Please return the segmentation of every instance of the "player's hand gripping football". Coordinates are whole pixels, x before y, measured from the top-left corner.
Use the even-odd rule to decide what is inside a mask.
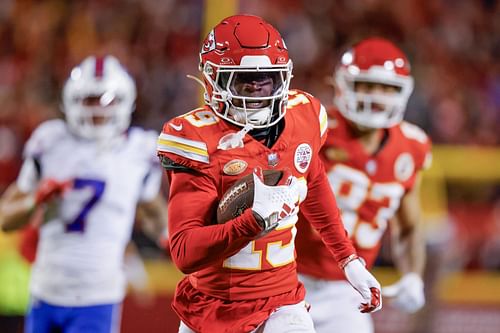
[[[290,170],[285,170],[281,180],[274,186],[269,186],[264,183],[263,173],[261,167],[256,167],[253,172],[254,184],[254,199],[252,209],[263,229],[263,234],[271,231],[278,226],[279,221],[297,212],[299,202],[305,198],[307,191],[307,186],[303,183],[298,181],[296,177],[292,176]]]
[[[344,269],[345,275],[350,284],[360,293],[364,301],[359,307],[359,310],[364,313],[376,312],[382,308],[381,287],[379,283],[371,273],[366,269],[364,264],[356,255],[352,255],[339,265]]]
[[[395,307],[400,309],[408,313],[414,313],[423,307],[425,303],[424,284],[420,276],[416,273],[407,273],[400,280],[393,284],[382,288],[382,292],[383,296],[388,298],[388,302]]]
[[[66,181],[62,182],[51,178],[49,178],[41,181],[37,188],[35,195],[35,201],[36,205],[40,205],[40,204],[48,202],[60,196],[67,190],[72,187],[72,181]]]

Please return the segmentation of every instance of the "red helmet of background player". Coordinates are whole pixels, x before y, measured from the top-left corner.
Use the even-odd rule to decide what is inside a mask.
[[[359,125],[370,128],[386,128],[396,125],[402,121],[408,100],[412,92],[414,83],[410,71],[410,66],[407,58],[403,52],[391,42],[381,38],[369,38],[358,43],[342,55],[341,61],[336,70],[335,79],[338,90],[335,103],[341,113],[348,119]],[[372,92],[356,92],[355,87],[355,82],[369,82],[392,86],[396,88],[394,93]]]
[[[239,126],[250,124],[254,128],[265,128],[276,124],[285,114],[292,69],[292,63],[288,55],[288,51],[282,38],[278,31],[260,17],[247,15],[235,15],[222,20],[208,35],[205,39],[200,54],[200,71],[202,71],[206,88],[205,100],[219,116],[228,121]],[[241,75],[258,75],[259,73],[273,79],[273,88],[270,96],[249,97],[238,94],[234,86],[236,76]],[[255,107],[260,104],[265,106]]]

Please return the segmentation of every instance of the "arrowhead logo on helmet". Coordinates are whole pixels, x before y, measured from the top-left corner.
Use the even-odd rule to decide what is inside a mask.
[[[216,45],[214,30],[211,30],[207,36],[207,38],[206,38],[202,48],[201,53],[206,53],[211,51],[215,49],[215,43]]]

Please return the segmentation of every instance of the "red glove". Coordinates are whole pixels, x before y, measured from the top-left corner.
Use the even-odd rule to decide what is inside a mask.
[[[66,181],[62,182],[49,178],[41,181],[37,189],[35,196],[35,201],[36,205],[47,202],[57,197],[62,195],[62,193],[72,187],[72,181]]]
[[[39,239],[39,229],[31,224],[24,228],[21,235],[21,240],[19,245],[20,253],[28,262],[33,263],[36,257],[36,252],[37,246]]]

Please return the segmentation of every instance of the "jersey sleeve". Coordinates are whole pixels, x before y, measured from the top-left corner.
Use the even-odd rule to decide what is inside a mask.
[[[424,131],[419,127],[413,124],[407,122],[403,122],[400,127],[403,135],[408,139],[409,139],[412,147],[412,151],[415,161],[415,167],[416,171],[423,170],[430,168],[432,161],[432,150],[431,152],[432,143],[430,139]]]
[[[159,160],[155,157],[156,143],[158,135],[155,131],[150,130],[148,131],[144,131],[142,137],[141,151],[144,155],[148,169],[144,178],[140,194],[140,201],[152,201],[159,193],[162,181],[162,172]]]
[[[220,175],[217,170],[217,161],[210,161],[208,138],[203,138],[199,130],[181,116],[166,123],[158,139],[157,146],[157,152],[166,170],[170,186],[169,195],[168,218],[168,229],[171,255],[178,268],[185,273],[191,273],[212,265],[237,252],[257,236],[262,231],[249,208],[242,215],[224,224],[216,224],[215,219],[217,206],[219,201],[218,185]]]
[[[66,126],[63,120],[57,119],[47,121],[39,125],[34,131],[24,146],[23,155],[23,164],[16,181],[18,188],[22,191],[26,193],[33,191],[37,185],[42,176],[41,156],[49,150],[66,132]]]
[[[319,103],[319,108],[318,119],[320,130],[321,146],[323,146],[326,141],[327,138],[328,120],[327,112],[325,107],[323,104]]]
[[[320,234],[323,241],[330,251],[337,262],[341,262],[345,258],[356,253],[344,227],[339,209],[337,205],[335,197],[332,191],[322,163],[317,155],[312,159],[311,168],[308,178],[308,194],[306,199],[300,207],[302,214]]]
[[[32,157],[28,157],[24,159],[24,160],[22,165],[18,176],[16,182],[17,187],[24,193],[28,193],[34,191],[39,181],[41,176],[40,174],[40,170],[38,162]]]
[[[159,157],[166,158],[175,164],[196,170],[203,170],[210,167],[209,150],[207,144],[191,124],[181,117],[177,117],[164,124],[162,132],[158,138],[157,145],[157,153]]]
[[[317,123],[319,130],[320,142],[320,146],[323,146],[327,138],[328,120],[327,112],[325,107],[318,99],[307,93],[303,93],[310,99],[314,112],[315,116],[314,117]]]
[[[41,124],[35,129],[25,145],[23,153],[24,157],[38,157],[44,153],[63,136],[67,133],[67,128],[64,121],[61,119],[53,119],[45,122]]]
[[[316,98],[310,94],[306,92],[298,90],[291,90],[290,92],[289,107],[292,108],[302,105],[310,105],[313,114],[310,119],[307,120],[307,123],[311,125],[315,130],[314,136],[319,134],[320,140],[320,147],[325,143],[327,136],[328,122],[328,118],[326,109],[322,103]]]
[[[171,256],[179,269],[185,273],[191,273],[207,267],[232,255],[238,251],[257,236],[261,230],[254,218],[251,210],[247,209],[242,215],[224,224],[213,224],[215,214],[218,202],[218,195],[213,181],[209,175],[197,171],[187,172],[169,170],[170,193],[168,211],[168,226]]]

